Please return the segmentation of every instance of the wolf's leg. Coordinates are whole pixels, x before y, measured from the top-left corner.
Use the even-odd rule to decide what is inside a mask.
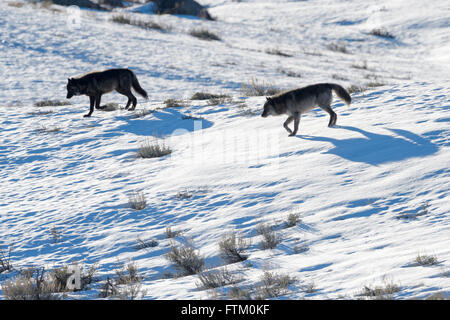
[[[288,126],[294,119],[294,117],[290,116],[289,116],[286,121],[285,121],[283,125],[286,130],[290,133],[292,133],[292,131]]]
[[[335,125],[337,120],[337,114],[330,108],[332,107],[328,107],[328,109],[326,110],[330,115],[330,120],[328,126],[329,127],[331,127]]]
[[[332,124],[330,125],[335,126],[336,124],[337,118],[337,114],[333,111],[334,119]]]
[[[130,110],[131,111],[132,111],[136,108],[137,102],[137,100],[135,96],[130,92],[131,97],[133,105],[132,109],[131,107]]]
[[[329,122],[328,127],[331,127],[335,125],[337,120],[337,114],[332,110],[330,106],[319,106],[330,115],[330,118]]]
[[[95,107],[97,109],[101,109],[100,105],[101,99],[101,94],[100,94],[96,96],[96,100]]]
[[[132,102],[132,100],[127,93],[126,90],[124,90],[119,88],[115,90],[117,91],[117,92],[123,95],[127,96],[128,100],[126,105],[125,108],[126,109],[128,109],[130,105]]]
[[[128,97],[128,100],[125,109],[128,109],[131,103],[133,103],[133,107],[129,110],[131,111],[135,109],[137,103],[137,99],[136,98],[129,89],[117,88],[119,89],[116,89],[117,92]]]
[[[288,136],[295,136],[297,133],[299,125],[301,114],[297,113],[295,113],[294,118],[294,131]]]
[[[84,115],[84,117],[90,117],[94,110],[94,108],[96,97],[94,96],[89,96],[90,100],[90,110],[88,114]]]
[[[132,102],[132,101],[129,97],[126,105],[125,108],[126,109],[128,109],[130,105]]]
[[[106,107],[106,105],[102,106],[100,106],[101,96],[102,95],[97,95],[96,100],[95,109],[105,109]]]

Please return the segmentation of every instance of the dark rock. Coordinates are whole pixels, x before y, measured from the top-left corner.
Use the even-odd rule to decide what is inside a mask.
[[[99,3],[99,4],[107,6],[111,8],[122,7],[122,8],[125,7],[122,0],[100,0]]]
[[[209,14],[206,8],[205,8],[194,0],[154,0],[156,7],[156,14],[171,14],[190,15],[197,16],[209,20],[213,20]]]
[[[102,10],[106,10],[103,7],[89,0],[52,0],[52,4],[53,3],[57,5],[68,6],[72,6],[72,5],[85,8],[95,9]]]

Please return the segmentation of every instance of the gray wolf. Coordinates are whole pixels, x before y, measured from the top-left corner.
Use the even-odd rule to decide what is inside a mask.
[[[148,97],[147,93],[140,85],[134,72],[128,69],[111,69],[106,71],[96,72],[92,72],[79,77],[68,79],[67,88],[67,98],[69,99],[74,96],[79,95],[87,95],[90,99],[90,112],[83,117],[90,117],[94,110],[94,105],[96,109],[101,109],[100,103],[102,94],[111,92],[115,90],[119,93],[128,97],[128,101],[125,108],[127,110],[132,102],[133,105],[130,111],[135,109],[137,102],[136,97],[132,94],[131,89],[132,88],[140,95],[147,99]]]
[[[302,114],[310,111],[318,106],[329,114],[330,118],[328,126],[331,127],[336,124],[337,116],[330,106],[332,101],[332,90],[336,93],[338,97],[344,101],[349,106],[351,102],[351,98],[348,92],[340,85],[331,83],[320,83],[292,90],[268,97],[263,107],[263,112],[261,116],[265,118],[270,115],[280,115],[285,114],[289,116],[282,126],[290,133],[289,136],[295,136],[298,130],[300,119]],[[287,126],[294,120],[294,132]]]

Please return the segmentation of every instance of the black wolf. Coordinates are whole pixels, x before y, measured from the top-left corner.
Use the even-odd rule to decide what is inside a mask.
[[[343,100],[348,106],[351,102],[351,98],[348,92],[340,85],[331,83],[320,83],[284,92],[271,97],[267,97],[267,101],[265,102],[262,117],[266,117],[270,115],[278,115],[285,114],[289,116],[282,126],[291,134],[288,136],[295,136],[298,130],[301,115],[313,109],[318,106],[330,115],[330,120],[328,126],[330,127],[336,124],[337,116],[330,106],[332,101],[332,90],[336,93],[339,98]],[[293,121],[294,121],[294,132],[287,125]]]
[[[100,72],[92,72],[76,78],[69,78],[67,85],[67,98],[69,99],[75,95],[87,95],[90,99],[90,112],[83,117],[90,117],[94,110],[94,105],[96,109],[101,109],[100,105],[101,97],[103,94],[111,92],[115,90],[119,93],[128,97],[128,101],[125,108],[127,110],[132,102],[133,105],[130,111],[135,109],[137,102],[136,97],[132,94],[131,87],[140,95],[147,99],[148,97],[147,93],[140,85],[134,72],[128,69],[111,69]]]

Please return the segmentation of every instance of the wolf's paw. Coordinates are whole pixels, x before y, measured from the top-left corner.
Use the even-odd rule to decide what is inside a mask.
[[[87,114],[82,117],[90,117],[92,115],[89,114]]]

